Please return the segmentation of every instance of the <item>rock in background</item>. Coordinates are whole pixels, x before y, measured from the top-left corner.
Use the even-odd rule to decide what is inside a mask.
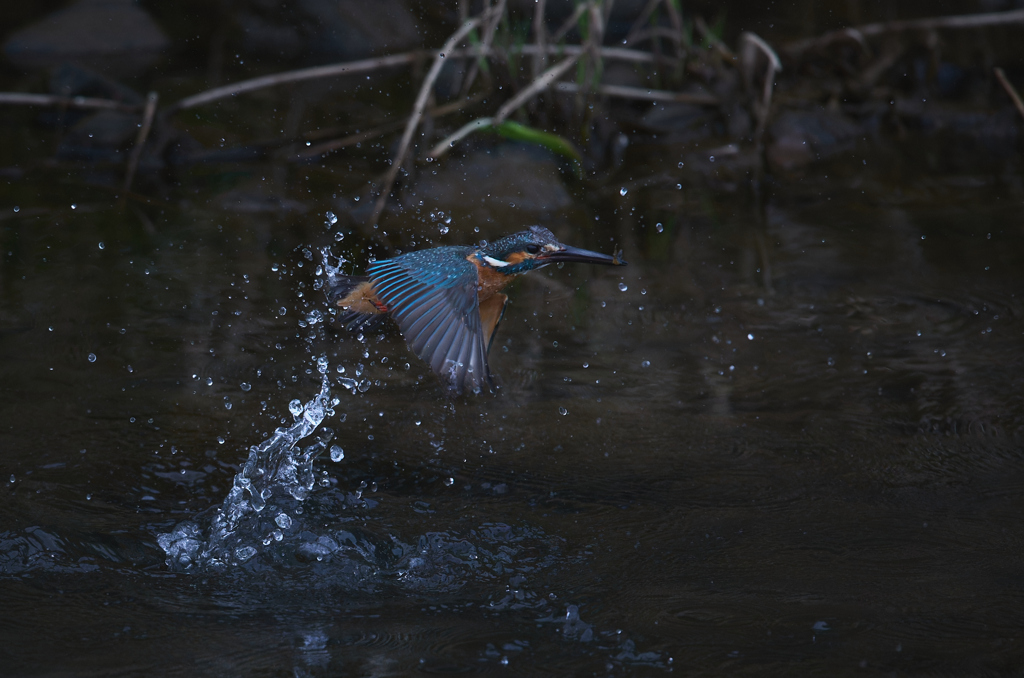
[[[169,46],[169,41],[161,29],[149,15],[131,0],[80,0],[65,8],[54,12],[44,18],[13,33],[3,45],[4,56],[16,67],[25,70],[52,68],[66,62],[76,63],[116,77],[125,77],[140,73],[156,62]]]

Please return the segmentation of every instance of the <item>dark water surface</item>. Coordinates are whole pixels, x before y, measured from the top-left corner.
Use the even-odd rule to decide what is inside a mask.
[[[9,675],[365,675],[473,671],[560,675],[600,673],[1005,673],[1022,668],[1024,456],[1021,184],[1014,160],[999,175],[946,167],[924,173],[879,152],[857,154],[770,185],[762,225],[749,190],[714,191],[674,171],[683,148],[633,147],[621,182],[575,194],[569,206],[541,216],[565,241],[599,250],[624,245],[628,269],[548,268],[517,283],[491,359],[502,385],[497,394],[447,401],[433,377],[394,334],[357,339],[308,322],[325,306],[315,284],[319,245],[364,262],[363,235],[323,221],[337,203],[313,182],[331,179],[293,169],[283,184],[305,213],[228,209],[198,174],[164,202],[124,208],[78,173],[39,169],[3,184],[1,423],[4,482],[0,519],[2,673]],[[287,403],[317,394],[321,354],[332,378],[353,378],[359,387],[332,386],[335,414],[326,419],[345,458],[315,464],[317,483],[304,502],[280,495],[245,537],[257,554],[208,567],[171,562],[156,540],[188,520],[205,530],[252,446],[291,417]],[[411,211],[390,221],[403,242],[464,242],[507,233],[538,217],[498,205],[487,222],[457,215],[441,238],[444,217]],[[258,187],[265,169],[247,170]]]
[[[635,134],[620,168],[585,183],[538,150],[484,139],[443,163],[421,167],[377,229],[366,225],[365,182],[380,173],[390,149],[376,141],[320,164],[202,164],[139,178],[131,200],[118,198],[123,167],[46,160],[60,140],[33,127],[34,113],[4,111],[0,196],[0,675],[369,676],[472,672],[518,675],[868,675],[1018,675],[1024,668],[1024,220],[1019,148],[968,149],[932,136],[870,141],[796,174],[770,177],[754,192],[747,152],[710,159],[726,138],[687,143]],[[372,254],[497,238],[534,222],[550,227],[565,243],[607,252],[623,246],[628,268],[551,267],[518,280],[490,357],[498,392],[451,400],[394,331],[360,338],[331,328],[318,273],[324,246],[359,271]],[[280,134],[289,114],[259,95],[179,117],[177,124],[211,148]],[[373,88],[332,111],[350,122],[374,109]],[[309,424],[301,442],[283,438],[295,417]],[[200,89],[166,75],[161,91]],[[319,438],[324,453],[311,465],[300,458]],[[257,512],[247,482],[267,490]]]

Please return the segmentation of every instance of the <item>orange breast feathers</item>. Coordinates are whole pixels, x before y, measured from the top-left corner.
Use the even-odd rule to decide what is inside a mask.
[[[487,300],[507,286],[516,276],[515,274],[509,275],[501,272],[497,269],[486,264],[481,261],[476,253],[470,255],[467,259],[476,265],[478,276],[478,297],[480,302]],[[518,263],[513,260],[508,263]]]

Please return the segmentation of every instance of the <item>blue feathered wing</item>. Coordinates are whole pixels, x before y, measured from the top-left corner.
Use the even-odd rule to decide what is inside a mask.
[[[409,253],[392,259],[375,262],[366,269],[378,298],[386,304],[412,351],[427,363],[449,388],[458,393],[468,390],[478,392],[490,385],[490,375],[487,363],[487,350],[481,325],[478,298],[478,278],[476,265],[466,258],[473,250],[461,247],[445,247]]]

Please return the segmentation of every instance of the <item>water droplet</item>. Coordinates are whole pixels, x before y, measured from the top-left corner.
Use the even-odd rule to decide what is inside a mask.
[[[328,359],[324,356],[320,356],[317,360],[317,369],[320,374],[326,374],[328,370]]]
[[[684,162],[680,161],[677,166],[678,168],[682,168],[684,166]]]
[[[752,333],[748,333],[747,338],[752,341],[753,339],[754,341],[754,336]]]
[[[241,563],[243,563],[252,558],[257,552],[256,548],[249,546],[244,546],[236,549],[234,553],[237,560]]]
[[[650,367],[651,364],[649,360],[643,360],[641,363],[641,367],[645,368]]]
[[[279,271],[279,266],[277,263],[273,263],[271,267],[271,269],[274,273],[275,272]]]
[[[584,370],[585,369],[589,368],[589,364],[588,362],[584,362],[582,366],[583,366]]]
[[[251,384],[246,382],[242,382],[240,385],[241,390],[245,392],[249,392],[252,388]]]
[[[302,402],[298,399],[293,399],[289,404],[289,410],[293,417],[298,417],[302,414],[303,410],[303,406]]]
[[[16,482],[16,478],[14,474],[13,473],[10,477],[9,481],[10,483],[14,483]]]
[[[330,449],[330,459],[334,462],[339,462],[344,459],[344,453],[343,449],[336,445],[332,445]]]
[[[453,485],[454,483],[454,478],[452,477],[448,477],[443,480],[445,486],[449,487]]]
[[[288,529],[292,524],[292,519],[287,514],[282,512],[275,517],[275,521],[278,526],[283,529]]]
[[[563,407],[559,407],[559,413],[564,416],[568,414],[568,413],[567,409]]]
[[[830,366],[830,367],[835,365],[835,361],[834,358],[830,357],[827,360],[827,365]]]
[[[14,206],[13,210],[16,214],[17,213],[20,211],[20,207],[18,206]]]
[[[232,409],[233,405],[230,401],[226,400],[225,399],[224,407],[225,405],[225,409],[229,410]]]
[[[714,156],[710,156],[709,158],[710,162],[715,162],[715,158]]]
[[[212,377],[207,377],[205,381],[205,383],[207,386],[211,386],[213,385],[213,381]]]
[[[655,228],[658,233],[662,233],[664,230],[663,224],[659,222],[660,223],[656,223]]]
[[[95,363],[97,360],[97,355],[93,353],[89,353],[87,357],[88,361],[91,363]]]
[[[224,437],[222,436],[218,436],[216,439],[218,443],[219,444],[223,445],[226,441]]]
[[[104,250],[105,248],[105,243],[101,241],[98,243],[98,247],[100,250]]]
[[[287,308],[282,306],[278,309],[279,315],[284,316],[287,312]]]
[[[89,501],[91,501],[92,497],[91,493],[86,495],[86,500]]]
[[[326,217],[326,224],[328,228],[334,226],[338,222],[338,218],[332,211],[327,211],[325,215]]]
[[[619,192],[621,197],[627,195],[628,191],[625,187],[621,187]]]
[[[73,203],[71,205],[71,209],[73,210],[77,209],[77,205]]]
[[[618,285],[618,289],[622,292],[626,292],[628,290],[628,286],[624,282],[620,282]]]

